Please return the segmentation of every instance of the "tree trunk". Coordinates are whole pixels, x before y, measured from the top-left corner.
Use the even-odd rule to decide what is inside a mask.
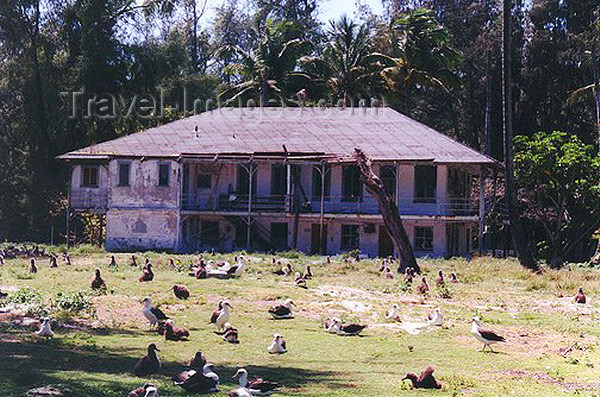
[[[408,237],[398,210],[393,198],[388,195],[380,178],[374,173],[371,160],[359,149],[357,148],[354,155],[358,166],[362,176],[362,180],[368,191],[372,193],[376,198],[379,204],[385,226],[391,239],[396,249],[399,253],[401,262],[399,271],[403,272],[405,268],[412,267],[419,273],[420,269],[416,261],[413,250]]]
[[[595,265],[596,265],[600,264],[600,238],[597,243],[596,249],[594,254],[590,260],[590,264]]]
[[[596,59],[596,55],[595,51],[592,51],[592,57],[591,62],[593,71],[594,87],[593,91],[594,91],[595,106],[596,114],[596,121],[598,145],[598,150],[600,153],[600,78]]]
[[[540,271],[539,266],[532,254],[529,246],[527,237],[524,231],[519,213],[517,197],[514,167],[513,134],[512,125],[513,121],[512,106],[512,69],[511,64],[512,60],[511,37],[511,0],[504,0],[503,9],[503,46],[502,50],[503,72],[503,100],[505,168],[505,183],[507,206],[513,240],[519,261],[522,266],[533,271]]]

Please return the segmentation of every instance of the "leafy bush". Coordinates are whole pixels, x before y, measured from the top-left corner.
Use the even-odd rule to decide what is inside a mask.
[[[278,252],[277,255],[278,256],[282,258],[293,259],[300,259],[305,256],[304,255],[303,253],[296,250],[288,250],[290,251]]]
[[[452,297],[452,292],[448,285],[445,282],[444,284],[437,286],[436,287],[436,294],[439,298],[446,299],[451,299]]]
[[[63,311],[67,312],[71,314],[79,314],[84,311],[92,313],[93,306],[91,301],[88,295],[80,291],[75,293],[71,294],[64,295],[60,292],[52,299],[51,306],[53,310],[58,311]]]

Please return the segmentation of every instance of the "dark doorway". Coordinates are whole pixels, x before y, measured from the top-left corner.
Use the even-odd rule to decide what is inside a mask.
[[[327,225],[324,225],[323,230],[322,239],[321,236],[320,229],[321,224],[312,224],[311,231],[311,254],[323,254],[323,255],[327,253]]]
[[[271,231],[270,229],[271,237],[271,243],[273,247],[276,251],[284,251],[288,250],[288,223],[271,223]]]
[[[378,243],[379,257],[387,257],[394,256],[394,247],[392,239],[390,237],[386,227],[382,225],[383,226],[379,226]]]
[[[239,165],[237,171],[237,193],[245,198],[249,197],[249,176],[248,171],[246,167]],[[252,183],[252,196],[255,197],[257,189],[257,174],[255,166],[253,164],[253,170],[254,170],[253,174]]]
[[[281,164],[273,164],[271,167],[271,195],[273,200],[278,201],[284,201],[285,197],[287,193],[287,169],[285,165]]]
[[[446,257],[448,258],[455,257],[460,255],[459,244],[459,225],[455,223],[451,223],[446,225]]]

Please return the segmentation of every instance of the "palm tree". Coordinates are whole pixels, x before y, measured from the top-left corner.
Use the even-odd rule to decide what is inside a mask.
[[[401,103],[405,102],[410,94],[414,89],[429,88],[438,89],[447,92],[450,87],[458,84],[458,78],[453,72],[462,60],[462,55],[459,51],[451,48],[449,31],[436,21],[432,11],[421,8],[398,16],[387,26],[380,26],[378,35],[378,45],[395,60],[395,64],[384,69],[382,73],[387,83],[389,95]]]
[[[296,67],[299,57],[308,51],[309,45],[307,41],[298,38],[293,25],[289,22],[281,21],[267,20],[262,33],[254,49],[247,50],[237,46],[224,46],[218,50],[218,55],[222,57],[230,57],[237,60],[226,67],[225,72],[231,74],[239,81],[219,94],[219,99],[225,99],[229,103],[245,97],[259,97],[264,105],[270,97],[286,98],[289,93],[288,86],[292,80],[306,77],[301,73],[296,72]]]
[[[300,59],[302,69],[310,75],[314,83],[325,85],[334,98],[343,100],[347,105],[351,97],[377,92],[377,87],[381,86],[382,80],[380,72],[385,65],[392,65],[395,61],[386,55],[372,51],[372,45],[369,31],[366,25],[359,25],[344,16],[338,21],[330,21],[330,30],[326,32],[327,42],[322,56],[306,56]]]

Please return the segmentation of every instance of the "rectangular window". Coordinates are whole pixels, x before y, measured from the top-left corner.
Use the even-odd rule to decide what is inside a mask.
[[[380,168],[380,178],[384,186],[386,193],[392,197],[396,197],[396,167],[392,165],[382,165]]]
[[[324,172],[325,173],[324,186],[324,200],[328,201],[330,197],[331,187],[331,167],[328,165],[324,167],[318,166],[314,166],[312,172],[312,200],[319,202],[321,198],[322,177],[321,173]]]
[[[170,163],[159,163],[158,166],[158,186],[163,187],[168,187],[170,184]]]
[[[237,171],[237,193],[240,195],[245,196],[244,198],[248,197],[250,190],[250,184],[249,186],[250,176],[248,170],[246,166],[239,165]],[[253,164],[249,166],[252,171],[252,196],[256,196],[257,188],[257,181],[258,173],[255,165]]]
[[[341,230],[341,250],[352,250],[359,249],[359,225],[342,225]]]
[[[414,251],[433,251],[433,227],[414,227]]]
[[[119,162],[118,165],[118,182],[117,186],[125,187],[130,186],[130,170],[131,166],[130,162]]]
[[[343,166],[342,171],[342,200],[347,202],[352,201],[359,201],[362,197],[362,184],[360,180],[360,171],[356,165],[351,165],[347,166]]]
[[[90,166],[82,166],[81,187],[98,187],[98,178],[99,168]]]
[[[207,173],[198,173],[196,177],[196,188],[199,189],[211,189],[212,187],[212,175]]]
[[[219,227],[219,221],[201,221],[201,241],[204,246],[218,246],[220,238]]]
[[[429,165],[421,165],[419,166],[415,166],[414,171],[414,202],[419,203],[436,203],[437,174],[437,167]]]

